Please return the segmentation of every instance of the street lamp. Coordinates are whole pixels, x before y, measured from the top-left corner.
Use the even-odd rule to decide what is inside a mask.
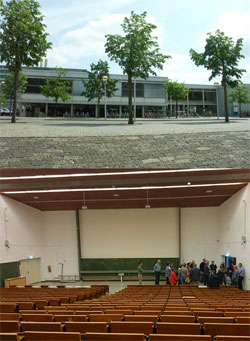
[[[218,95],[218,88],[219,84],[220,83],[216,82],[214,84],[216,87],[216,95],[217,109],[217,120],[219,120],[219,110]]]
[[[102,80],[104,83],[104,97],[105,95],[104,100],[104,113],[105,121],[107,117],[106,106],[106,86],[108,79],[108,78],[105,74],[102,78]]]

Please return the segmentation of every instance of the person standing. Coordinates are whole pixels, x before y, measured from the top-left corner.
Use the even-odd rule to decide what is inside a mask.
[[[214,260],[212,260],[210,265],[210,269],[212,272],[213,270],[215,274],[217,271],[217,265],[216,265]]]
[[[177,275],[176,275],[174,267],[172,267],[172,270],[170,274],[170,278],[169,281],[171,286],[173,286],[177,284],[178,280]]]
[[[209,278],[210,272],[209,265],[209,261],[207,261],[205,262],[204,271],[204,285],[208,285],[209,283]]]
[[[206,260],[204,257],[202,263],[201,261],[199,268],[200,266],[200,280],[203,284],[205,279],[204,276],[204,269],[206,261]]]
[[[139,285],[142,285],[143,273],[144,272],[143,267],[143,263],[141,260],[138,264],[137,271],[138,269],[138,277]]]
[[[199,281],[200,277],[200,269],[196,266],[198,265],[194,264],[191,270],[190,278],[192,283],[193,283],[197,285]]]
[[[235,264],[233,268],[234,268],[234,269],[232,273],[232,285],[235,285],[233,286],[238,287],[239,275],[239,271],[237,266]]]
[[[171,270],[172,272],[171,268],[170,263],[167,263],[165,270],[166,284],[167,286],[169,283],[169,281]]]
[[[157,284],[158,285],[160,281],[161,267],[161,261],[159,258],[154,266],[154,269],[153,269],[155,273],[155,284]]]
[[[243,280],[245,276],[245,270],[242,264],[243,263],[239,263],[238,267],[239,271],[238,287],[241,290],[243,290]]]
[[[180,284],[185,284],[185,281],[188,273],[187,272],[186,263],[183,263],[180,269]]]

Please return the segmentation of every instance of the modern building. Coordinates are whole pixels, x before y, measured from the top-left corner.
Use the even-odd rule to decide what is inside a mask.
[[[223,88],[219,85],[185,84],[189,90],[186,100],[181,100],[176,104],[168,95],[165,91],[164,82],[168,79],[165,77],[149,77],[147,80],[137,79],[133,86],[134,92],[137,96],[133,96],[133,107],[136,108],[136,116],[142,118],[162,118],[176,114],[176,107],[179,116],[196,116],[200,115],[205,116],[224,116],[224,99]],[[36,67],[32,68],[24,67],[23,71],[26,76],[28,81],[25,93],[20,95],[18,99],[18,106],[23,115],[32,116],[55,116],[55,103],[52,98],[46,98],[41,93],[41,85],[45,84],[46,79],[57,77],[56,69],[47,67]],[[81,117],[97,117],[98,113],[97,106],[97,99],[88,102],[88,99],[82,95],[84,89],[83,80],[87,82],[88,76],[88,71],[84,69],[65,69],[66,73],[65,80],[71,81],[71,99],[65,102],[59,101],[57,113],[58,116]],[[111,75],[111,78],[118,81],[116,85],[117,89],[113,97],[106,99],[107,117],[127,117],[128,113],[128,88],[127,77],[124,75]],[[238,108],[236,104],[228,103],[229,112],[230,116],[238,116]],[[242,111],[244,116],[250,116],[250,104],[242,105]],[[0,65],[0,81],[3,81],[7,71],[6,67]],[[104,118],[104,110],[105,98],[103,97],[101,101],[100,116]]]

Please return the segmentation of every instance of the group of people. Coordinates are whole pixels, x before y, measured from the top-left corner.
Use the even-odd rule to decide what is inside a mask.
[[[208,286],[213,289],[219,288],[220,285],[234,285],[240,289],[243,289],[243,280],[245,276],[245,270],[241,262],[237,265],[232,263],[230,267],[226,268],[224,262],[220,266],[218,270],[214,260],[212,260],[210,265],[209,261],[204,258],[198,267],[195,261],[180,264],[179,268],[176,270],[171,262],[167,262],[165,269],[165,275],[166,285],[170,284],[172,286],[179,284],[182,285],[191,283],[196,285],[201,284]],[[155,274],[155,284],[159,284],[162,270],[161,260],[159,258],[154,266],[153,270]],[[138,275],[139,285],[143,284],[142,283],[144,270],[142,261],[140,261],[138,265]]]

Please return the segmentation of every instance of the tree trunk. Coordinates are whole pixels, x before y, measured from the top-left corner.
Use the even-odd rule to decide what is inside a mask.
[[[57,108],[58,100],[56,98],[55,107],[55,117],[57,117]]]
[[[242,117],[241,114],[241,102],[238,102],[239,106],[239,117],[241,118]]]
[[[178,118],[178,100],[176,97],[176,111],[175,109],[176,118]]]
[[[18,84],[19,72],[19,68],[16,68],[15,72],[14,81],[14,99],[13,97],[14,101],[13,106],[12,118],[11,123],[16,123],[16,117],[17,101]]]
[[[100,118],[100,98],[98,98],[97,111],[97,118]]]
[[[128,124],[134,124],[132,108],[132,75],[130,74],[128,74],[128,105],[129,117]]]
[[[225,118],[225,123],[229,123],[228,107],[227,100],[227,85],[225,79],[224,81],[224,77],[223,75],[223,80],[222,84],[223,82],[224,94],[224,102]]]

